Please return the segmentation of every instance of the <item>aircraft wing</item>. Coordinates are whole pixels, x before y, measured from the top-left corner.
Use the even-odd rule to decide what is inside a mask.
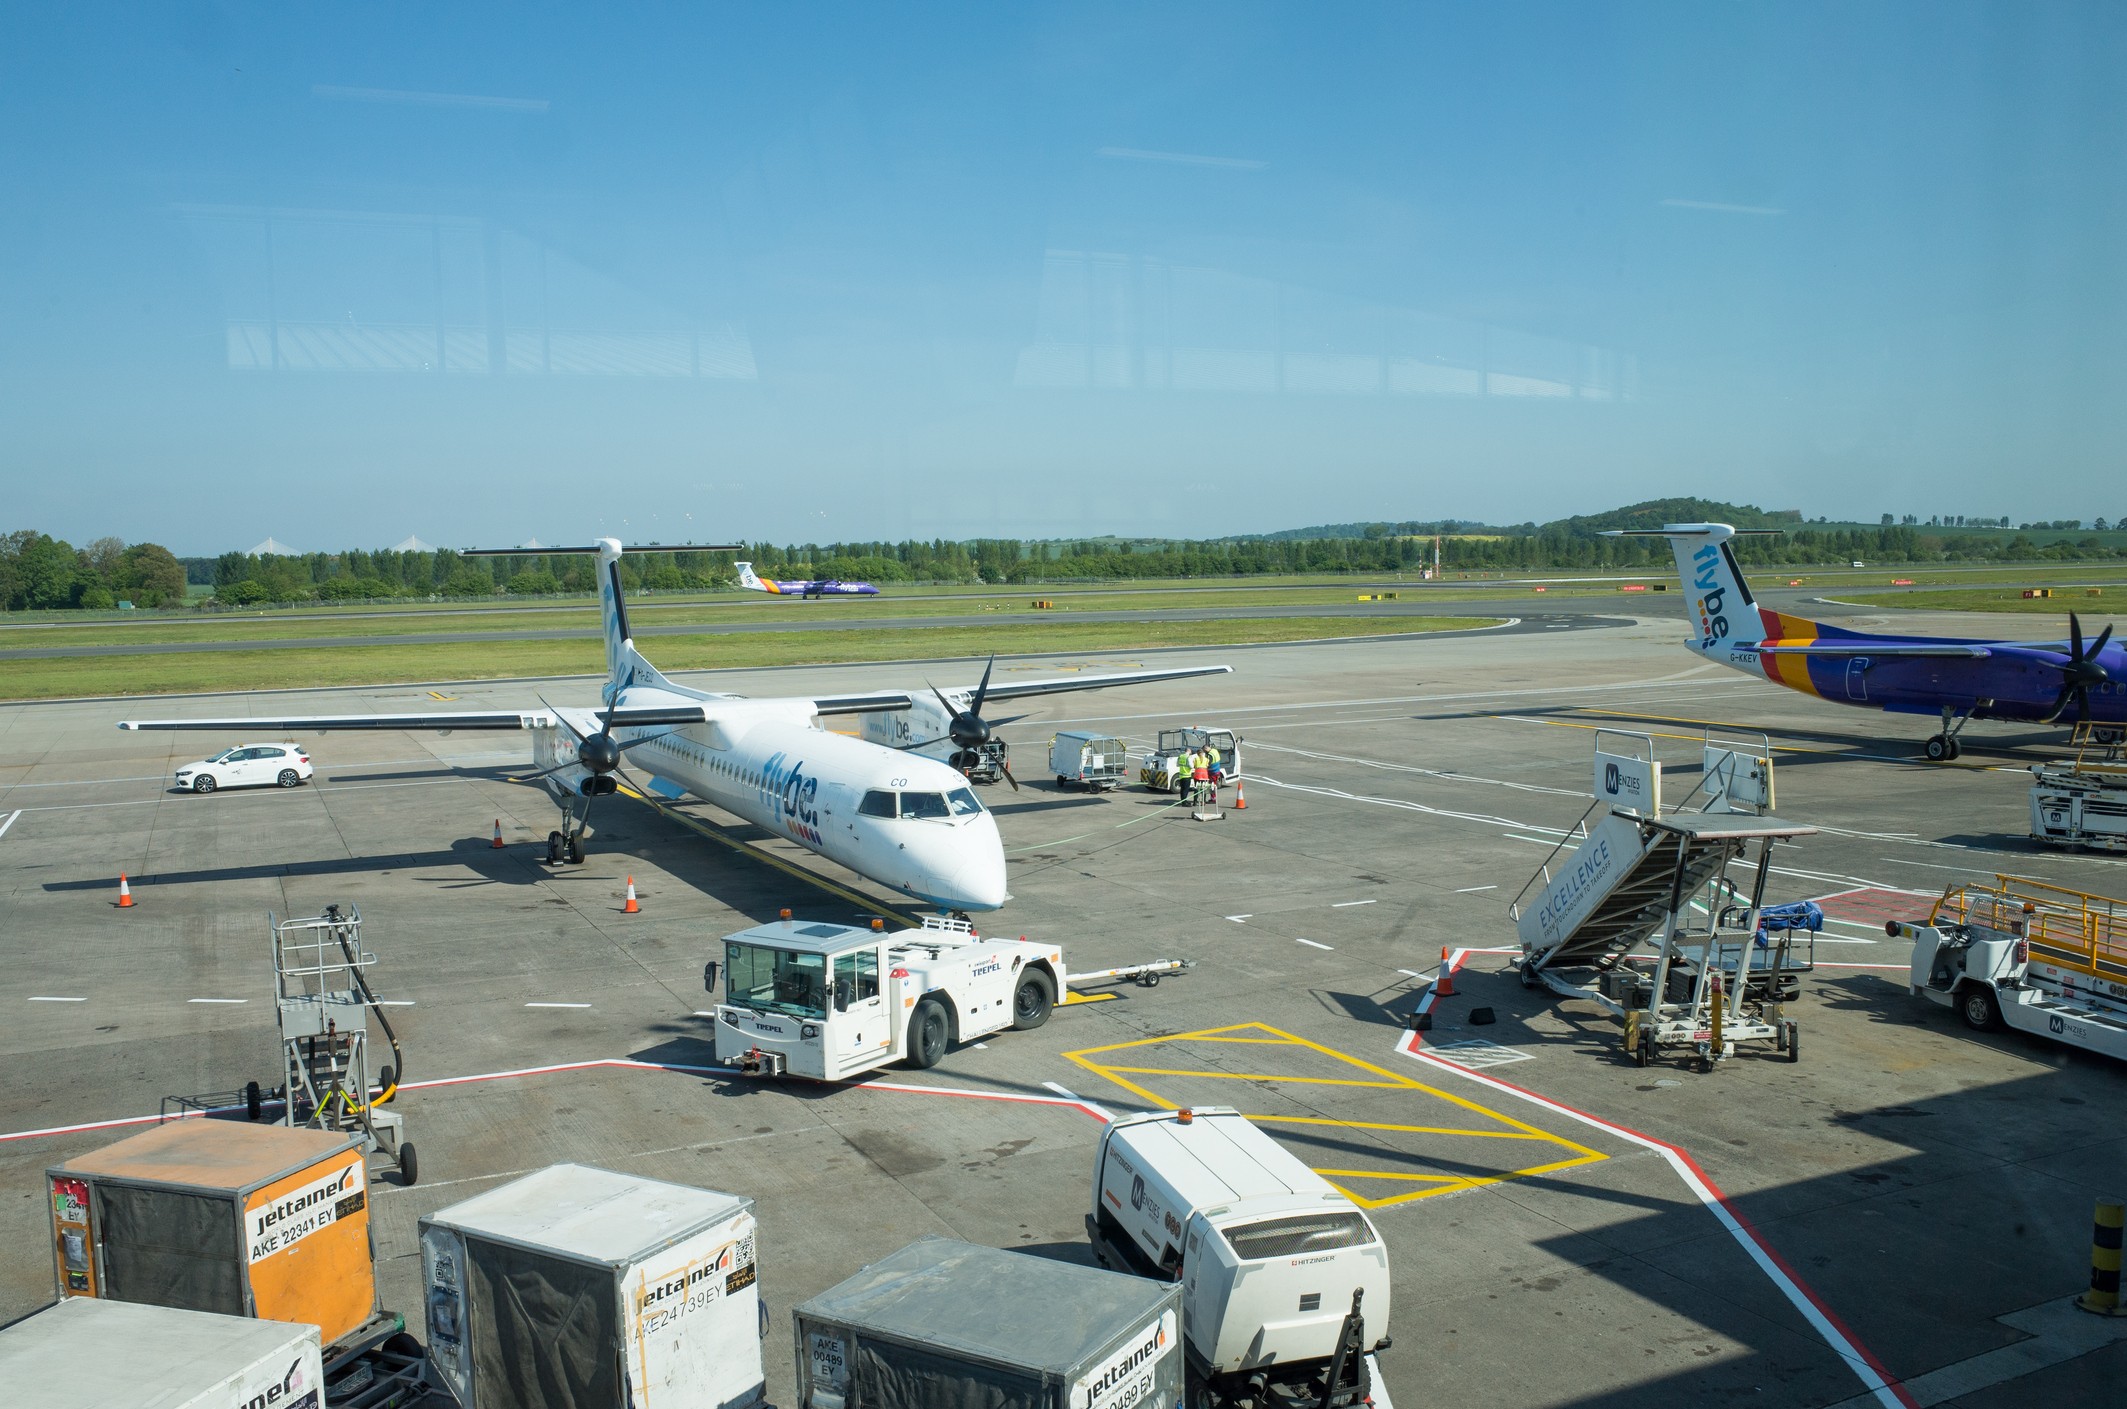
[[[1226,673],[1231,673],[1231,666],[1214,666],[1073,677],[1039,681],[998,683],[989,686],[986,702],[1062,693]]]
[[[898,711],[912,708],[913,701],[907,693],[884,692],[859,695],[823,696],[813,698],[817,713],[823,716]]]
[[[1974,644],[1930,643],[1906,643],[1848,640],[1816,642],[1762,642],[1751,648],[1760,654],[1841,657],[1909,657],[1986,658],[1994,653],[1988,646]]]
[[[374,730],[435,731],[517,731],[552,722],[560,711],[539,710],[506,712],[430,712],[328,716],[287,716],[259,715],[211,718],[119,721],[121,730],[256,731],[316,732]],[[699,705],[622,708],[613,712],[613,727],[691,724],[705,721],[711,701]],[[575,711],[603,721],[603,711],[588,707]]]

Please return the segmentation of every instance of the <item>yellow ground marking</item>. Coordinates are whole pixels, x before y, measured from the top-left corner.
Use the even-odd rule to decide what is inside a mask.
[[[1478,1175],[1326,1169],[1315,1170],[1361,1208],[1372,1209],[1411,1202],[1444,1193],[1561,1171],[1607,1159],[1606,1155],[1413,1078],[1261,1023],[1246,1023],[1065,1052],[1065,1058],[1162,1109],[1176,1104],[1128,1078],[1149,1075],[1405,1090],[1426,1094],[1507,1128],[1487,1130],[1279,1115],[1252,1115],[1247,1118],[1260,1122],[1494,1139],[1537,1141],[1570,1150],[1572,1157],[1492,1175]],[[1102,1055],[1176,1042],[1220,1043],[1303,1048],[1370,1074],[1379,1080],[1120,1066],[1098,1060]],[[1428,1187],[1371,1199],[1342,1181],[1369,1179],[1424,1184]],[[1399,1152],[1383,1151],[1385,1157],[1396,1158]],[[1266,1036],[1239,1036],[1255,1031]]]
[[[1111,993],[1095,994],[1084,994],[1067,990],[1062,1002],[1066,1006],[1071,1005],[1115,1000],[1119,995]]]
[[[440,701],[455,701],[460,697],[449,696],[434,690],[427,691],[431,697]]]

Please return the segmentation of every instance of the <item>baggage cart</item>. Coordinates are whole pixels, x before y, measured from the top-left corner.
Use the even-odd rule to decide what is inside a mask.
[[[1180,1409],[1184,1387],[1179,1286],[931,1236],[905,1247],[799,1306],[794,1312],[799,1409]]]
[[[736,1409],[758,1402],[766,1391],[760,1342],[767,1326],[757,1283],[756,1225],[750,1198],[562,1163],[419,1219],[431,1364],[465,1409],[641,1409],[668,1405]]]
[[[317,1326],[255,1319],[160,1306],[69,1297],[0,1331],[0,1384],[7,1386],[10,1402],[26,1406],[76,1406],[89,1409],[322,1409],[325,1385]]]
[[[1127,761],[1123,743],[1111,737],[1085,732],[1064,732],[1053,736],[1050,742],[1050,771],[1055,775],[1059,789],[1080,788],[1091,791],[1106,791],[1120,786],[1127,778]]]

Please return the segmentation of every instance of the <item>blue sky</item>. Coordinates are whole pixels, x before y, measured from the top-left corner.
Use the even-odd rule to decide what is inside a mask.
[[[1220,534],[1369,518],[1548,519],[1654,496],[1693,494],[1840,517],[1901,513],[2118,518],[2120,461],[2125,13],[2113,6],[1219,6],[305,7],[16,8],[0,25],[0,410],[4,524],[212,552],[272,537],[301,548],[542,540]]]

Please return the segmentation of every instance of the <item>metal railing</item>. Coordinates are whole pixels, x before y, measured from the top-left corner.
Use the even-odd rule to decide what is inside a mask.
[[[2127,966],[2127,902],[2121,901],[1998,873],[1995,885],[1953,885],[1933,904],[1928,922],[1932,927],[1946,914],[1959,923],[1975,924],[2005,933],[2016,934],[2093,974],[2101,960],[2117,966]]]
[[[1550,865],[1567,846],[1568,842],[1587,839],[1586,819],[1598,808],[1605,806],[1604,801],[1598,798],[1561,837],[1559,841],[1547,855],[1537,870],[1508,904],[1510,918],[1517,922],[1521,915],[1521,904],[1532,887],[1548,888],[1551,880]]]

